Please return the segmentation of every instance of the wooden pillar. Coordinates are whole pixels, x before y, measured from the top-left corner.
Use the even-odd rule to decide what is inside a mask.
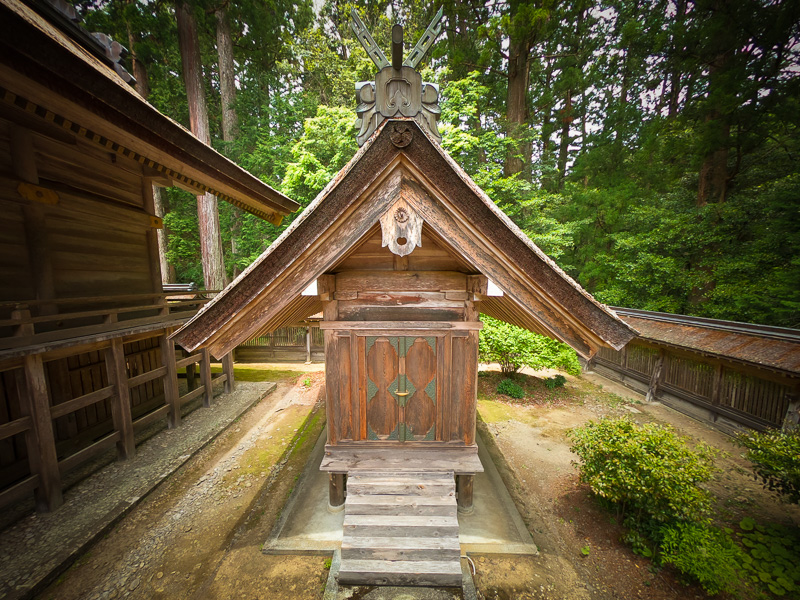
[[[118,457],[122,459],[132,458],[135,453],[135,443],[131,412],[130,392],[126,362],[124,352],[124,346],[121,338],[116,338],[111,341],[110,347],[105,350],[105,361],[109,383],[115,387],[115,395],[111,400],[112,418],[115,430],[120,434],[120,438],[117,442]]]
[[[196,363],[192,363],[186,366],[186,373],[187,385],[188,391],[192,391],[197,388],[196,379]],[[186,355],[188,358],[189,354],[187,351]]]
[[[473,510],[473,497],[474,475],[462,475],[456,475],[457,499],[458,511],[462,513],[471,513]]]
[[[26,391],[20,403],[21,411],[31,418],[31,429],[26,432],[26,442],[31,472],[39,475],[39,483],[35,493],[36,511],[45,512],[55,510],[63,503],[60,475],[50,408],[50,402],[43,362],[40,355],[25,356],[23,365]]]
[[[715,365],[715,370],[713,378],[712,386],[711,401],[712,405],[716,406],[720,404],[721,389],[722,385],[723,366],[721,362]]]
[[[211,401],[213,397],[213,391],[210,360],[211,358],[208,350],[204,348],[200,350],[201,356],[201,360],[199,364],[201,385],[204,386],[203,403],[203,407],[210,407]]]
[[[659,351],[659,355],[650,380],[647,393],[645,398],[646,402],[652,402],[657,401],[659,388],[663,379],[664,365],[666,358],[666,352],[662,347]]]
[[[345,474],[339,474],[331,473],[329,476],[329,504],[331,508],[335,509],[344,505],[345,499]]]
[[[309,324],[306,333],[306,360],[305,364],[311,364],[311,328]]]
[[[170,332],[166,331],[159,339],[162,357],[162,362],[167,370],[164,380],[165,403],[169,406],[168,421],[168,427],[172,429],[180,425],[181,417],[181,412],[177,373],[177,369],[175,357],[175,345],[173,341],[169,339]]]
[[[327,443],[331,444],[336,443],[336,424],[338,420],[337,410],[339,405],[338,396],[338,387],[333,383],[338,381],[337,344],[335,332],[325,329],[324,334],[325,368],[326,380],[326,393]],[[319,298],[323,304],[323,320],[328,321],[338,321],[338,302],[334,299],[336,279],[334,275],[321,275],[317,280],[317,290]],[[331,499],[332,506],[336,506]]]
[[[222,369],[226,377],[224,385],[224,389],[225,393],[231,393],[235,389],[234,366],[233,350],[222,358]]]

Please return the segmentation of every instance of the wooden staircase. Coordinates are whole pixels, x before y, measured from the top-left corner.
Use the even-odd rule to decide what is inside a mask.
[[[339,582],[343,584],[378,585],[461,586],[462,579],[454,476],[453,472],[380,472],[355,470],[348,474]]]

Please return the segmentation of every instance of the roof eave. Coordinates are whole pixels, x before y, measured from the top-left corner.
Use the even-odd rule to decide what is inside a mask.
[[[18,0],[0,0],[0,12],[4,33],[0,41],[3,57],[0,84],[14,87],[13,74],[27,78],[23,89],[10,91],[27,95],[29,100],[78,124],[89,121],[96,133],[122,144],[127,148],[156,162],[175,173],[182,174],[205,185],[242,208],[264,218],[275,215],[274,222],[299,208],[298,204],[252,175],[198,139],[181,125],[165,116],[144,100],[113,71]]]

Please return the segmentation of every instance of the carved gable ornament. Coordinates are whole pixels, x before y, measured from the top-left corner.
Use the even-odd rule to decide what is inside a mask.
[[[439,142],[441,138],[437,125],[440,114],[438,103],[439,91],[437,84],[423,82],[415,68],[441,31],[442,9],[440,8],[433,20],[407,58],[403,62],[403,27],[396,24],[392,30],[392,63],[388,61],[353,8],[351,27],[354,33],[379,70],[374,82],[356,82],[357,109],[358,119],[356,126],[360,129],[357,138],[359,146],[363,145],[382,122],[388,118],[404,117],[413,118]]]
[[[401,198],[380,218],[382,233],[382,247],[388,247],[392,253],[401,257],[409,255],[417,246],[421,247],[421,237],[423,220],[405,200]]]

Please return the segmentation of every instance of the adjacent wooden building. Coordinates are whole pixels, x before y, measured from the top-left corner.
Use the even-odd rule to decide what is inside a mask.
[[[55,509],[62,501],[62,477],[74,467],[115,445],[121,458],[135,453],[135,431],[158,419],[167,419],[171,427],[180,423],[182,404],[202,396],[207,406],[211,398],[212,379],[207,352],[178,357],[168,335],[189,318],[208,298],[192,293],[172,302],[162,288],[156,234],[162,225],[153,203],[153,185],[176,185],[198,193],[210,191],[248,211],[276,223],[298,205],[233,164],[144,101],[120,75],[120,65],[105,55],[103,45],[51,5],[2,0],[0,4],[0,303],[0,508],[34,493],[39,509]],[[176,371],[187,367],[191,376],[199,362],[201,384],[180,397]],[[232,386],[232,363],[225,354],[225,379]]]

